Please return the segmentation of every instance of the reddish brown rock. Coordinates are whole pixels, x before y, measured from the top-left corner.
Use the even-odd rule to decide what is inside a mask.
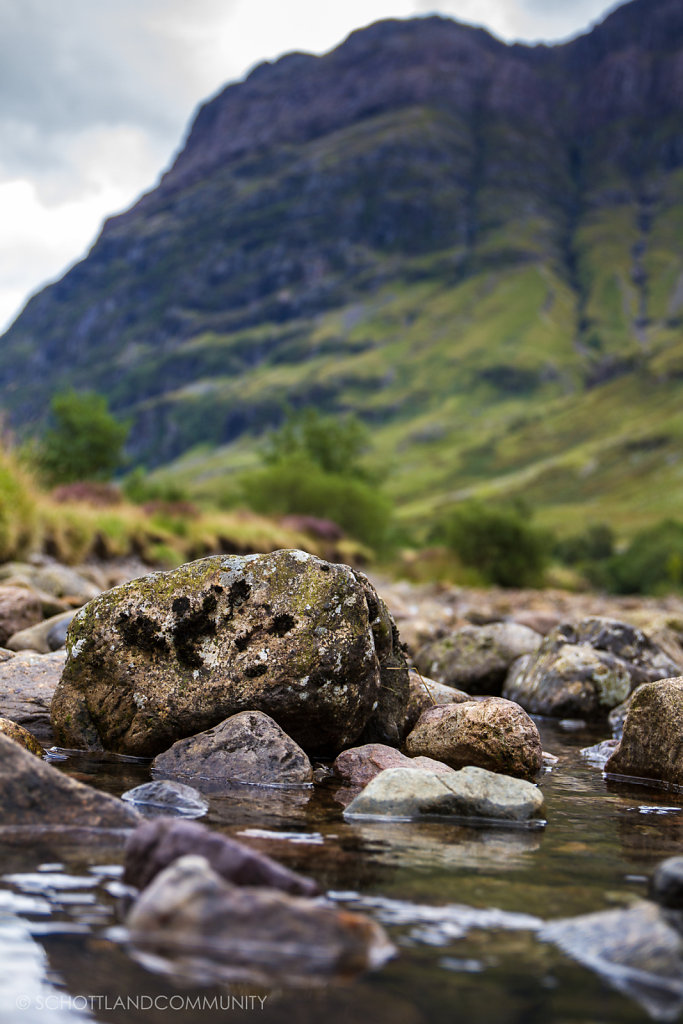
[[[190,853],[201,855],[221,877],[235,885],[272,887],[289,893],[312,896],[319,892],[315,882],[291,871],[270,858],[237,841],[213,831],[198,823],[165,818],[146,822],[138,827],[127,841],[124,881],[142,890],[162,871],[176,859]]]
[[[426,755],[444,763],[457,770],[468,765],[522,778],[532,778],[541,770],[543,753],[538,731],[534,723],[519,705],[501,698],[492,697],[484,700],[438,706],[425,711],[406,741],[406,751],[412,755]]]

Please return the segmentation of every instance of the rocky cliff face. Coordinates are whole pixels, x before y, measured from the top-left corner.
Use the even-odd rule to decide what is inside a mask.
[[[476,453],[452,468],[460,480],[520,466],[520,458],[497,451],[502,437],[519,431],[520,403],[554,403],[644,371],[667,384],[679,373],[683,267],[676,227],[683,217],[683,12],[679,0],[632,0],[588,34],[560,47],[506,46],[484,32],[439,17],[379,23],[354,34],[322,59],[299,53],[256,68],[244,82],[229,86],[200,109],[182,152],[159,186],[124,214],[108,221],[89,255],[60,281],[37,295],[3,338],[0,371],[4,403],[16,425],[40,418],[50,394],[68,382],[104,391],[118,410],[134,415],[133,454],[155,463],[174,457],[196,441],[223,443],[278,422],[284,401],[358,411],[411,452],[422,436],[463,437]],[[493,439],[472,418],[503,406],[507,411]],[[445,468],[436,486],[450,484]]]

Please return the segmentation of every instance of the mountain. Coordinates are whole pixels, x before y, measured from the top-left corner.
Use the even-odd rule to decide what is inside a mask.
[[[410,517],[427,516],[441,503],[477,490],[522,495],[542,507],[547,522],[608,517],[626,529],[680,508],[683,490],[680,444],[683,431],[683,8],[679,0],[631,0],[582,37],[558,46],[507,46],[487,33],[441,17],[384,21],[357,32],[323,58],[297,53],[260,66],[201,107],[181,152],[158,186],[128,211],[107,221],[89,254],[59,281],[35,296],[1,340],[0,385],[5,410],[17,428],[40,421],[52,393],[70,385],[103,391],[117,411],[134,417],[131,454],[149,465],[167,463],[196,446],[228,446],[220,455],[183,457],[177,471],[197,477],[224,472],[257,434],[281,421],[285,405],[356,411],[372,426],[378,465],[392,469],[388,483]]]

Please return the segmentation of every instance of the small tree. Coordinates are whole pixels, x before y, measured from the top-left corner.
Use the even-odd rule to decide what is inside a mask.
[[[129,423],[121,423],[109,411],[107,401],[104,397],[93,392],[77,392],[72,390],[53,397],[50,408],[52,423],[37,446],[37,462],[42,473],[50,483],[67,483],[79,480],[108,480],[123,463],[122,450],[130,429]]]
[[[359,459],[369,447],[369,432],[363,423],[353,414],[342,418],[321,415],[315,408],[310,407],[300,411],[289,413],[281,427],[269,435],[263,454],[264,462],[271,465],[287,460],[305,458],[325,472],[347,476],[366,477],[366,472]]]
[[[349,416],[342,419],[321,415],[317,410],[310,408],[289,415],[280,429],[270,435],[261,455],[263,467],[241,475],[240,485],[247,504],[256,511],[272,515],[295,514],[310,515],[332,520],[352,536],[379,551],[389,543],[392,514],[391,502],[371,478],[360,460],[368,446],[368,431],[356,417]]]

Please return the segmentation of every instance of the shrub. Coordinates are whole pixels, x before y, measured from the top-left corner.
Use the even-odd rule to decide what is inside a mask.
[[[647,528],[637,533],[625,551],[608,560],[595,582],[601,584],[613,592],[639,594],[664,592],[683,587],[683,523],[673,520],[666,520],[653,527]]]
[[[281,428],[269,435],[263,454],[263,461],[270,465],[295,459],[304,459],[316,464],[320,469],[327,473],[365,478],[367,473],[360,460],[369,445],[369,432],[359,419],[351,414],[343,418],[322,415],[313,407],[289,414]]]
[[[242,476],[242,487],[246,502],[256,512],[279,515],[297,514],[314,516],[334,521],[353,537],[377,550],[385,546],[391,521],[391,504],[388,498],[364,480],[326,471],[308,458],[300,454],[283,459]]]
[[[51,426],[36,446],[36,458],[39,470],[48,482],[54,484],[86,480],[108,480],[122,464],[122,449],[129,431],[129,425],[116,420],[109,411],[105,397],[92,392],[68,391],[55,396],[51,403]]]
[[[495,507],[472,501],[456,506],[442,521],[434,532],[434,539],[439,540],[455,553],[462,564],[477,571],[485,582],[506,587],[520,587],[541,585],[550,549],[550,539],[547,534],[532,526],[523,510],[517,507]]]
[[[558,559],[568,565],[578,565],[582,563],[592,563],[612,557],[614,553],[615,537],[614,532],[608,524],[602,523],[595,523],[587,527],[585,531],[560,540],[555,544],[554,553]]]

